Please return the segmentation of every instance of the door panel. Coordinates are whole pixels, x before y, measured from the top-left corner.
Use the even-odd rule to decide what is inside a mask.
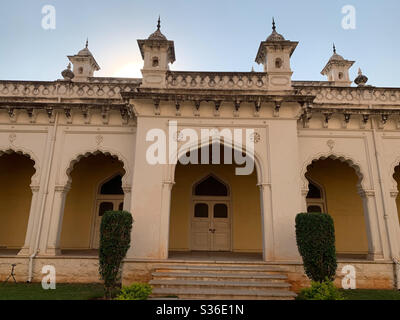
[[[209,207],[208,203],[199,202],[194,204],[194,209],[192,219],[192,250],[209,250],[210,244],[210,239],[209,235],[210,223]]]
[[[212,235],[212,251],[229,251],[230,249],[231,227],[228,207],[228,203],[213,203],[213,218],[212,222],[213,228],[212,226],[213,231]]]
[[[100,229],[101,221],[102,217],[106,211],[113,211],[122,210],[123,206],[123,202],[121,199],[117,199],[113,198],[115,199],[110,199],[98,200],[96,204],[96,214],[94,223],[93,227],[94,229],[92,235],[91,248],[96,249],[100,248],[99,247],[100,237]]]
[[[95,218],[94,231],[92,247],[95,249],[99,249],[100,233],[100,229],[101,221],[102,217],[106,211],[110,211],[114,209],[114,203],[111,201],[99,201],[97,205],[97,214]]]
[[[191,250],[216,251],[231,251],[231,220],[229,210],[229,203],[212,200],[209,201],[206,200],[202,201],[195,201],[192,214],[191,233]]]

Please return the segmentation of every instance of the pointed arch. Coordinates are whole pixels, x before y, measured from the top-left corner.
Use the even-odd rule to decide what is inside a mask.
[[[124,174],[125,173],[119,172],[118,172],[100,182],[98,188],[97,192],[98,194],[107,195],[123,195],[124,193],[122,186],[122,178]]]
[[[314,155],[310,156],[303,164],[301,170],[301,174],[302,188],[304,192],[308,190],[308,181],[306,175],[309,166],[314,162],[327,159],[338,160],[349,165],[350,167],[354,169],[356,174],[358,178],[358,188],[364,190],[369,188],[365,188],[364,174],[362,172],[360,163],[350,157],[346,155],[334,153],[321,153]]]
[[[102,154],[106,156],[110,156],[116,159],[122,163],[125,173],[122,177],[122,183],[123,187],[129,187],[131,183],[130,181],[131,171],[129,167],[129,164],[127,160],[120,152],[113,150],[100,148],[96,148],[91,151],[87,151],[79,152],[75,153],[67,162],[62,172],[63,176],[61,180],[61,185],[66,185],[71,183],[71,173],[74,167],[82,158],[86,158],[92,155]]]
[[[228,184],[214,174],[215,173],[210,173],[193,184],[192,188],[192,192],[193,196],[230,196],[230,191],[229,184]],[[205,191],[204,193],[204,188],[209,188],[207,189],[213,188],[213,191],[208,194],[207,195]]]
[[[38,159],[34,153],[32,151],[22,147],[17,147],[11,146],[13,147],[4,148],[0,148],[0,157],[4,154],[10,154],[15,153],[26,157],[30,159],[34,162],[33,166],[36,172],[32,175],[31,180],[31,186],[39,186],[40,182],[40,167]]]
[[[213,142],[211,142],[208,137],[201,140],[200,139],[193,143],[182,148],[182,146],[178,146],[178,153],[170,157],[168,169],[166,175],[166,181],[171,181],[172,183],[175,179],[175,172],[176,166],[179,161],[179,159],[192,149],[196,149],[200,150],[205,147],[211,146]],[[267,175],[267,170],[263,170],[262,158],[254,148],[249,149],[250,153],[250,157],[254,162],[254,168],[256,171],[257,180],[257,184],[260,185],[264,184],[270,179]],[[227,145],[234,150],[241,152],[243,151],[242,145],[240,145],[231,139],[226,139],[226,141],[220,141],[220,146],[225,146]]]

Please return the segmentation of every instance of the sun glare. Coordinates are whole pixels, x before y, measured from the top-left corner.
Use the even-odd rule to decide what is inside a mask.
[[[141,78],[142,76],[140,69],[141,70],[143,62],[138,63],[139,62],[134,63],[130,63],[123,66],[118,69],[114,72],[113,76],[116,77],[136,78]]]

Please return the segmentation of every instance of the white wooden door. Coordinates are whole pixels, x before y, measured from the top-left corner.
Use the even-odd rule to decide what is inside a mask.
[[[110,211],[123,210],[123,200],[119,199],[100,199],[102,200],[97,200],[96,207],[96,214],[94,223],[93,228],[92,239],[92,243],[91,247],[94,249],[98,249],[99,247],[100,235],[100,229],[101,221],[102,217],[106,211]]]
[[[194,202],[192,215],[191,232],[191,249],[197,251],[231,251],[231,218],[228,201],[220,201],[216,200],[210,201],[206,201],[199,200]]]

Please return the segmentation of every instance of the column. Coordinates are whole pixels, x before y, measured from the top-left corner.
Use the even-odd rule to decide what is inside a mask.
[[[274,261],[274,231],[272,209],[271,183],[262,183],[258,185],[260,189],[260,194],[261,214],[263,242],[263,261]]]
[[[124,201],[123,210],[126,211],[131,212],[131,193],[132,187],[129,185],[125,185],[127,186],[122,186],[122,188],[124,192]]]
[[[169,243],[170,216],[171,193],[173,185],[176,183],[172,181],[163,181],[162,190],[161,214],[160,223],[160,240],[159,238],[160,258],[163,259],[168,259]]]
[[[360,189],[359,192],[363,202],[364,215],[366,224],[368,243],[368,260],[379,260],[384,258],[381,238],[380,236],[377,213],[375,202],[375,190],[364,190]]]
[[[46,252],[40,254],[46,255],[50,255],[52,256],[61,254],[60,245],[60,239],[62,227],[62,223],[64,212],[65,202],[67,194],[70,189],[70,184],[63,186],[56,186],[55,189],[53,204],[52,209],[52,214],[49,228],[49,232],[46,249]]]
[[[32,254],[34,249],[38,230],[37,229],[38,217],[37,219],[38,214],[38,210],[36,210],[39,196],[40,185],[31,185],[32,195],[29,217],[27,228],[24,245],[19,252],[18,255],[24,256]]]
[[[307,203],[307,197],[309,190],[307,189],[302,189],[301,192],[303,200],[302,203],[302,211],[303,213],[307,213],[308,212]]]
[[[391,258],[394,259],[400,260],[400,225],[399,221],[397,204],[396,199],[398,195],[398,190],[390,190],[390,197],[387,197],[388,201],[390,201],[387,211],[384,215],[385,222],[387,229],[391,254]]]

